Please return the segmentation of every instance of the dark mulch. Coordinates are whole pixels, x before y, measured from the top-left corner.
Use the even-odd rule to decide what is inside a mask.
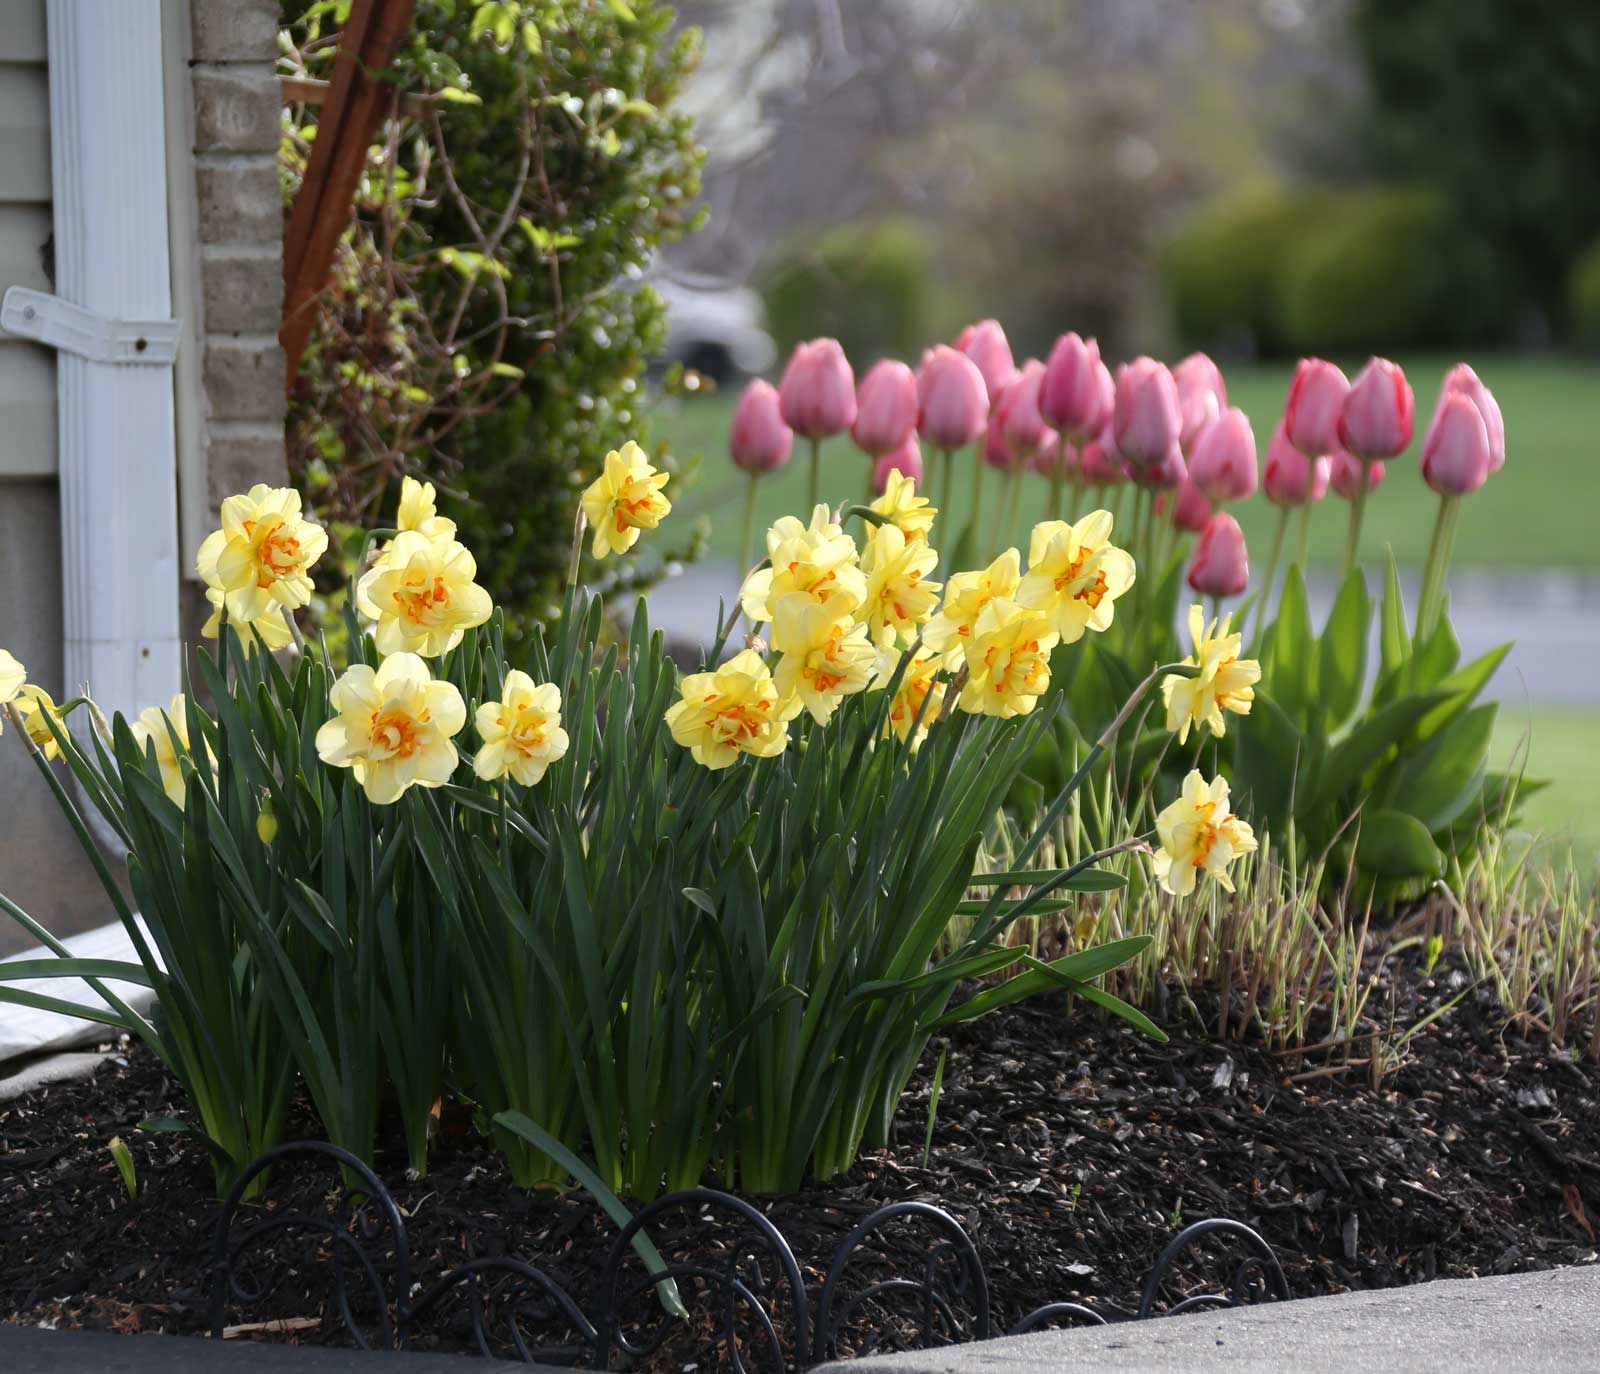
[[[966,1025],[952,1034],[929,1166],[921,1163],[934,1052],[930,1052],[902,1107],[896,1148],[864,1157],[845,1178],[760,1203],[816,1284],[838,1239],[860,1218],[884,1203],[919,1198],[947,1207],[970,1232],[989,1275],[1000,1330],[1042,1303],[1075,1298],[1133,1306],[1148,1268],[1178,1225],[1207,1216],[1237,1217],[1260,1230],[1278,1251],[1294,1296],[1595,1261],[1600,1199],[1600,1067],[1506,1031],[1486,994],[1479,989],[1405,1045],[1404,1062],[1374,1088],[1369,1069],[1320,1052],[1301,1059],[1208,1038],[1217,1009],[1174,999],[1165,1019],[1174,1041],[1166,1047],[1058,1005],[1034,1004]],[[147,1053],[135,1048],[84,1082],[47,1088],[0,1108],[0,1319],[136,1331],[196,1332],[204,1327],[204,1262],[217,1207],[207,1155],[191,1139],[136,1131],[140,1118],[171,1113],[180,1095]],[[515,1191],[494,1154],[460,1131],[444,1137],[427,1179],[407,1181],[397,1141],[388,1143],[379,1167],[408,1216],[414,1272],[424,1282],[470,1254],[515,1253],[549,1270],[590,1310],[596,1273],[616,1230],[583,1198]],[[1462,973],[1442,967],[1428,980],[1412,966],[1370,1003],[1402,1029],[1466,985]],[[230,1320],[318,1316],[321,1288],[287,1282],[250,1312],[230,1313]],[[311,1208],[329,1191],[329,1174],[277,1177],[272,1195]],[[118,1133],[132,1147],[141,1191],[129,1201],[105,1143]],[[459,1322],[420,1341],[460,1345]],[[666,1251],[680,1229],[667,1222],[653,1233]]]

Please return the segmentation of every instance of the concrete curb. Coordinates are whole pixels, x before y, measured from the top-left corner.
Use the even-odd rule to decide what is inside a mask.
[[[86,1078],[117,1051],[105,1052],[77,1052],[49,1054],[28,1060],[0,1064],[0,1103],[14,1099],[39,1087]]]

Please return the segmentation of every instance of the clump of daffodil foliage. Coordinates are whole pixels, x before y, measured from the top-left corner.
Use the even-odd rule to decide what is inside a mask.
[[[1015,549],[984,569],[937,580],[936,511],[898,476],[874,505],[784,517],[702,668],[681,676],[640,604],[623,643],[605,634],[605,612],[573,579],[561,615],[514,663],[473,556],[434,507],[432,490],[407,478],[393,529],[374,530],[346,607],[348,662],[303,642],[296,619],[327,541],[292,491],[258,487],[226,502],[198,561],[215,609],[197,691],[109,723],[85,699],[61,707],[26,685],[26,672],[0,652],[0,694],[103,876],[138,953],[138,962],[31,961],[13,976],[87,976],[149,985],[160,1002],[149,1019],[107,991],[107,1008],[90,1014],[143,1037],[183,1083],[224,1183],[281,1136],[290,1090],[303,1083],[330,1140],[370,1158],[385,1096],[398,1103],[414,1168],[426,1169],[431,1115],[442,1095],[457,1095],[480,1110],[522,1184],[565,1178],[572,1167],[642,1199],[710,1173],[752,1192],[793,1188],[847,1168],[864,1142],[885,1144],[898,1097],[936,1028],[1024,997],[1063,988],[1160,1034],[1093,982],[1145,948],[1147,936],[1090,947],[1049,964],[1003,940],[1019,919],[1125,881],[1095,867],[1109,853],[1146,846],[1129,836],[1065,869],[1029,866],[1100,750],[1160,673],[1169,672],[1168,708],[1177,722],[1248,710],[1250,668],[1224,626],[1196,629],[1196,659],[1156,670],[1049,804],[1007,872],[975,872],[985,829],[1049,728],[1052,653],[1110,625],[1134,559],[1112,542],[1112,516],[1045,522],[1034,530],[1026,568]],[[1204,881],[1251,849],[1250,827],[1230,812],[1226,785],[1195,775],[1160,817],[1158,878],[1175,894]],[[624,555],[670,515],[669,484],[632,442],[611,455],[584,497],[577,535],[597,559]],[[132,906],[90,841],[61,765],[126,846]],[[977,998],[951,1005],[962,980],[1010,971]],[[66,954],[14,903],[4,907],[61,956]],[[89,706],[91,729],[69,729],[72,710]],[[729,643],[741,615],[751,624],[742,647]]]

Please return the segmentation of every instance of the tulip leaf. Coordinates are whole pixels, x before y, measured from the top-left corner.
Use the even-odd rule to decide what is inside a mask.
[[[1323,630],[1320,645],[1318,691],[1323,719],[1328,730],[1337,730],[1348,720],[1358,705],[1365,680],[1372,606],[1361,569],[1351,571],[1340,590]]]
[[[1494,703],[1485,703],[1461,715],[1403,761],[1390,787],[1390,796],[1433,833],[1447,827],[1480,795],[1497,708]]]
[[[1331,746],[1324,768],[1306,809],[1296,806],[1297,815],[1307,815],[1311,809],[1334,803],[1392,748],[1401,744],[1424,714],[1449,694],[1435,690],[1409,694],[1369,714],[1342,739]]]
[[[1286,575],[1270,639],[1269,662],[1264,665],[1264,677],[1274,698],[1289,718],[1302,725],[1309,722],[1316,699],[1317,657],[1303,578],[1298,565],[1292,565]]]
[[[1359,839],[1356,848],[1356,861],[1362,869],[1378,877],[1396,879],[1433,878],[1443,873],[1444,858],[1423,821],[1407,813],[1393,810],[1379,810],[1363,814]]]

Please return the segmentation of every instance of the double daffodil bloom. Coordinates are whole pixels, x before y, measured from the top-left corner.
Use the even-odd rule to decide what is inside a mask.
[[[1109,543],[1114,517],[1106,510],[1095,510],[1073,524],[1062,521],[1041,522],[1033,528],[1029,553],[1029,570],[1017,587],[1016,598],[1020,604],[1046,613],[1062,643],[1075,643],[1087,630],[1104,631],[1113,621],[1115,600],[1131,588],[1136,576],[1134,559],[1126,551]]]
[[[1207,624],[1201,606],[1193,605],[1189,614],[1189,631],[1195,651],[1184,663],[1200,667],[1199,675],[1193,679],[1168,675],[1161,684],[1167,709],[1167,728],[1178,733],[1180,745],[1185,743],[1192,724],[1204,724],[1216,737],[1226,735],[1224,711],[1249,715],[1253,701],[1253,686],[1262,676],[1259,662],[1240,658],[1242,635],[1230,632],[1231,615]]]
[[[751,572],[741,591],[741,607],[752,621],[772,621],[778,601],[796,592],[827,606],[834,617],[841,620],[855,613],[867,597],[866,579],[858,565],[856,542],[833,521],[827,505],[817,504],[808,525],[793,516],[783,516],[766,532],[770,566]],[[782,653],[792,647],[775,627],[772,647]]]
[[[269,652],[278,652],[293,645],[293,635],[287,619],[287,612],[272,608],[251,622],[235,621],[230,622],[246,648],[256,643]],[[215,640],[220,638],[224,600],[224,594],[220,586],[207,585],[206,596],[213,610],[201,630],[202,637]]]
[[[764,661],[756,651],[747,648],[714,671],[688,675],[681,684],[682,699],[667,710],[665,720],[676,743],[689,749],[697,762],[713,771],[727,768],[742,755],[769,757],[782,753],[788,742],[788,722],[799,710],[799,702],[784,702]]]
[[[1238,858],[1258,848],[1251,827],[1229,810],[1229,788],[1225,778],[1218,776],[1208,784],[1197,769],[1186,776],[1179,798],[1157,815],[1157,829],[1160,846],[1154,857],[1155,874],[1163,889],[1177,896],[1192,894],[1202,873],[1208,874],[1230,893],[1235,889],[1226,869]]]
[[[486,701],[478,707],[475,719],[476,730],[483,742],[474,760],[474,770],[478,777],[489,781],[509,774],[516,782],[529,787],[541,781],[549,765],[566,756],[570,739],[561,724],[561,697],[559,689],[552,683],[539,684],[519,669],[506,673],[500,701]]]
[[[978,617],[985,606],[995,598],[1011,598],[1016,594],[1020,576],[1020,555],[1014,547],[999,555],[985,570],[953,574],[945,587],[943,604],[923,632],[924,645],[944,655],[945,666],[955,672],[963,665]]]
[[[187,793],[182,761],[187,758],[193,765],[193,748],[189,734],[186,696],[180,693],[172,698],[165,712],[158,707],[147,707],[130,726],[131,733],[142,754],[153,747],[162,784],[168,798],[180,808],[185,806]],[[205,746],[208,766],[215,771],[215,761],[208,742]]]
[[[966,654],[967,678],[957,703],[965,711],[1003,717],[1027,714],[1050,685],[1050,652],[1058,642],[1048,617],[1039,611],[1021,606],[1010,598],[994,598],[979,613]]]
[[[55,702],[44,689],[34,685],[26,685],[15,698],[16,709],[22,717],[24,727],[29,737],[47,759],[55,759],[60,753],[59,746],[47,720],[51,718],[62,732],[66,733],[66,722]]]
[[[357,585],[357,610],[375,622],[375,641],[380,652],[387,654],[409,652],[428,657],[440,656],[459,644],[466,630],[488,621],[494,606],[488,593],[474,581],[477,566],[469,550],[451,538],[432,539],[418,531],[401,532]]]
[[[867,626],[873,642],[881,646],[891,645],[903,637],[909,643],[938,606],[941,584],[924,580],[937,567],[938,553],[924,540],[910,541],[896,525],[888,524],[875,528],[860,561],[866,577],[866,599],[855,615]]]
[[[16,698],[26,682],[26,669],[14,656],[4,649],[0,649],[0,732],[3,732],[4,714],[4,706]]]
[[[437,514],[435,486],[430,482],[421,482],[408,476],[402,479],[396,526],[399,532],[415,531],[431,539],[455,539],[457,531],[456,523]]]
[[[911,737],[911,748],[914,753],[926,738],[931,724],[941,712],[947,691],[946,684],[938,680],[943,656],[924,647],[907,663],[891,701],[885,729],[903,741]],[[904,654],[891,648],[880,650],[876,667],[875,686],[886,689]],[[914,725],[916,729],[915,737],[910,736]]]
[[[274,609],[292,610],[307,605],[314,589],[309,571],[328,547],[326,531],[301,515],[301,498],[295,490],[257,484],[245,495],[229,497],[221,505],[222,528],[203,541],[197,557],[197,570],[205,582],[222,590],[228,617],[235,622],[252,623]]]
[[[904,475],[896,468],[889,472],[884,493],[870,504],[870,509],[883,516],[902,531],[908,541],[927,540],[939,509],[932,506],[928,498],[917,495],[915,480]]]
[[[450,779],[459,758],[452,739],[466,724],[466,708],[458,689],[449,681],[434,681],[425,660],[410,652],[389,654],[376,670],[364,664],[353,665],[341,675],[330,690],[330,705],[337,714],[321,726],[315,739],[320,758],[331,766],[350,767],[371,802],[382,805],[394,802],[412,786],[437,787]]]
[[[773,677],[781,699],[798,702],[820,723],[826,723],[844,697],[867,689],[878,659],[865,625],[835,616],[828,605],[796,591],[778,599],[775,609],[773,638],[788,645],[779,658]]]
[[[594,531],[592,550],[595,559],[602,559],[612,553],[625,553],[635,545],[642,529],[654,529],[671,510],[671,503],[661,492],[671,476],[654,468],[638,443],[631,441],[607,455],[602,473],[583,493],[581,503],[586,519]]]

